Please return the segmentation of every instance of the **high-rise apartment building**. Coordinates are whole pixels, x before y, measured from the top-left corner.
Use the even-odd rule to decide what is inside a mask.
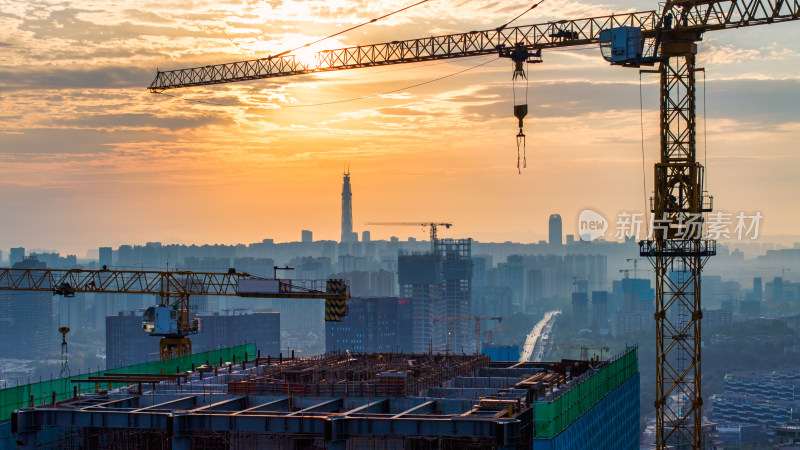
[[[603,334],[607,334],[609,330],[608,291],[592,291],[592,315],[591,326],[593,330]]]
[[[402,297],[411,299],[413,312],[413,324],[412,335],[414,352],[440,351],[459,352],[472,352],[476,347],[474,332],[474,321],[464,319],[471,314],[472,288],[472,280],[471,239],[443,239],[437,240],[434,253],[401,254],[398,258],[398,281]]]
[[[16,264],[22,262],[25,258],[25,248],[19,247],[17,248],[11,248],[9,254],[9,266],[13,267]]]
[[[0,347],[0,356],[21,359],[46,359],[57,354],[60,350],[60,341],[56,336],[56,325],[58,318],[53,315],[53,295],[48,292],[22,291],[0,291],[0,326],[4,327],[0,335],[4,338]],[[47,265],[33,257],[29,257],[14,263],[13,268],[28,269],[45,269]],[[59,298],[60,302],[67,301]]]
[[[111,247],[99,247],[99,267],[106,267],[110,268],[113,264],[112,255],[113,255],[113,251]]]

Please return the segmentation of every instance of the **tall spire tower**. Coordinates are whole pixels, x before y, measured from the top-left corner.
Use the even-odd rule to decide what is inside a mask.
[[[341,235],[341,242],[352,242],[358,239],[353,231],[352,206],[352,193],[351,188],[349,167],[343,172],[342,204]]]

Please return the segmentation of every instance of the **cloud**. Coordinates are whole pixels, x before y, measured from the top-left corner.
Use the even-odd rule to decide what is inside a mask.
[[[558,185],[565,196],[549,204],[547,197],[529,213],[570,204],[571,192],[585,190],[585,178],[616,186],[607,197],[620,201],[632,190],[623,172],[641,176],[638,72],[606,65],[595,47],[545,52],[545,63],[531,68],[525,132],[528,136],[529,176],[516,177],[515,121],[508,61],[498,61],[465,73],[420,86],[496,56],[418,63],[177,90],[154,96],[146,91],[156,69],[184,68],[260,57],[335,33],[399,8],[395,0],[194,0],[190,2],[117,1],[112,8],[100,0],[0,1],[0,192],[0,211],[44,225],[39,236],[82,236],[83,242],[95,242],[92,224],[121,217],[113,228],[144,229],[153,215],[153,205],[162,202],[161,218],[175,215],[175,205],[187,205],[186,221],[208,227],[207,203],[241,201],[241,211],[275,210],[277,198],[309,206],[318,222],[328,221],[315,202],[335,205],[341,164],[351,160],[361,174],[375,174],[375,182],[359,194],[362,204],[385,205],[384,190],[399,200],[392,208],[411,208],[430,191],[447,197],[436,204],[456,204],[465,193],[485,201],[481,216],[521,229],[529,223],[514,206]],[[709,151],[717,165],[730,164],[733,175],[768,169],[791,170],[798,131],[798,41],[793,27],[779,26],[707,34],[698,58],[707,69],[706,102],[708,109]],[[426,37],[443,32],[493,29],[531,6],[530,1],[481,2],[465,0],[430,2],[324,42],[326,48]],[[640,1],[624,0],[601,4],[579,1],[545,2],[514,24],[525,24],[643,9]],[[648,167],[657,144],[658,86],[656,77],[645,75],[643,86]],[[262,233],[265,221],[281,233],[274,217],[237,220],[236,232]],[[21,221],[2,229],[0,247],[11,245],[31,228]],[[36,211],[69,211],[75,226],[68,232]],[[485,230],[495,226],[469,217]],[[778,181],[764,179],[765,191]],[[104,205],[102,217],[96,214],[97,204]],[[750,151],[756,141],[760,152]]]
[[[77,89],[114,88],[127,88],[138,87],[144,90],[154,76],[154,72],[150,70],[131,66],[123,67],[96,67],[84,69],[50,68],[34,68],[29,66],[9,69],[0,69],[0,90],[25,90]]]
[[[53,126],[62,126],[75,129],[84,128],[109,130],[124,129],[146,129],[159,128],[177,131],[211,125],[221,125],[229,123],[229,119],[213,115],[206,115],[190,117],[160,117],[156,114],[138,113],[125,113],[121,114],[97,114],[82,118],[66,119],[55,121]]]

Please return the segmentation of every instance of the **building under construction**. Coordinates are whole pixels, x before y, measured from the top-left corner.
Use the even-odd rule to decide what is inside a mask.
[[[471,449],[638,448],[639,384],[636,348],[631,348],[611,360],[563,360],[559,362],[493,362],[484,355],[388,354],[353,354],[342,352],[304,360],[264,358],[202,366],[193,371],[171,374],[106,374],[72,382],[93,384],[96,391],[42,406],[19,409],[12,416],[12,429],[19,448],[263,449]],[[123,388],[103,389],[123,381],[134,383]]]
[[[462,353],[476,348],[475,336],[470,325],[471,300],[472,294],[472,278],[471,239],[435,239],[432,253],[399,254],[398,259],[398,279],[402,297],[411,299],[412,305],[413,351],[421,353],[428,352],[443,352]]]

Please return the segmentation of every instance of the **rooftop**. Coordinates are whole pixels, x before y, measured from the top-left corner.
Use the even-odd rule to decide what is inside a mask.
[[[102,389],[122,376],[105,374],[79,381],[95,385],[96,391],[52,404],[16,411],[14,419],[16,438],[29,443],[42,439],[40,427],[59,427],[57,446],[65,449],[98,438],[112,446],[140,446],[172,439],[173,448],[191,448],[202,442],[205,449],[213,439],[242,439],[242,447],[288,445],[304,439],[327,442],[345,439],[353,441],[381,438],[405,440],[417,438],[423,440],[437,439],[456,447],[471,443],[479,448],[500,443],[512,445],[530,440],[540,430],[556,433],[551,420],[540,427],[539,420],[547,421],[547,407],[536,412],[539,419],[534,427],[534,408],[556,403],[566,394],[584,390],[574,388],[598,373],[610,378],[624,372],[628,377],[615,377],[618,383],[605,386],[607,393],[631,376],[629,367],[619,364],[633,353],[635,374],[635,351],[630,351],[610,361],[565,361],[546,363],[492,362],[484,355],[351,354],[344,352],[303,360],[259,358],[244,362],[198,367],[196,371],[179,374],[144,377],[128,373],[133,385],[109,390]]]

